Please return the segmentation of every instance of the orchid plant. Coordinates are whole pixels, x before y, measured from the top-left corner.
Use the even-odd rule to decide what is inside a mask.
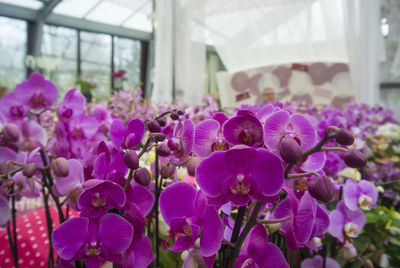
[[[278,104],[270,104],[261,108],[253,106],[242,107],[232,113],[223,113],[214,105],[183,108],[176,104],[152,107],[138,99],[140,94],[121,91],[106,104],[87,104],[84,96],[74,88],[68,91],[60,103],[56,104],[57,90],[53,83],[38,73],[34,73],[0,101],[0,122],[1,126],[0,161],[1,192],[0,197],[0,225],[6,226],[15,267],[19,267],[17,245],[15,204],[21,197],[42,198],[48,212],[51,199],[57,209],[60,225],[53,231],[51,214],[46,213],[50,243],[48,267],[98,267],[105,262],[112,262],[115,267],[172,267],[287,267],[299,264],[303,267],[339,267],[334,251],[351,251],[355,239],[361,234],[366,222],[365,212],[377,206],[378,192],[374,184],[365,180],[354,181],[350,177],[339,183],[334,172],[329,171],[330,155],[334,153],[340,165],[362,170],[367,163],[367,157],[352,144],[359,139],[342,126],[313,118]],[[357,260],[366,265],[372,261],[360,254]],[[69,210],[79,211],[79,217],[69,217]],[[52,255],[53,247],[58,253],[57,259]]]

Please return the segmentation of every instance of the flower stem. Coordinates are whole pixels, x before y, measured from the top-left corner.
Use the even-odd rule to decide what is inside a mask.
[[[124,186],[124,192],[126,192],[132,180],[133,176],[133,174],[134,170],[132,169],[129,170],[128,178]]]
[[[154,203],[155,209],[155,238],[156,258],[156,263],[155,261],[156,268],[160,267],[160,251],[159,253],[160,248],[159,227],[159,199],[160,192],[159,177],[159,157],[157,151],[155,153],[155,205]]]
[[[235,261],[239,254],[241,248],[245,240],[245,239],[251,230],[257,223],[257,218],[263,202],[257,201],[256,205],[255,205],[252,213],[249,220],[246,224],[240,235],[235,243],[235,255],[230,258],[228,266],[229,268],[233,268],[235,263]]]

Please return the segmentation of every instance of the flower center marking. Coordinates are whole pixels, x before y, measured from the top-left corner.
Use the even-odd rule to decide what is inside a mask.
[[[350,223],[345,224],[344,229],[346,235],[350,237],[356,237],[358,229],[359,229],[357,225],[353,223],[349,222]]]
[[[361,195],[359,198],[358,203],[361,209],[365,210],[369,210],[372,203],[372,198],[369,198],[371,197],[365,195]]]
[[[95,198],[91,200],[93,201],[91,202],[94,207],[104,207],[106,205],[106,201],[104,200],[100,194],[100,193],[96,192],[98,193],[95,193]]]

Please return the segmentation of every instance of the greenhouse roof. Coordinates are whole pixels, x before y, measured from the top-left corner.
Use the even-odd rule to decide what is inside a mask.
[[[152,0],[86,0],[84,1],[78,0],[0,0],[0,5],[8,8],[0,8],[3,9],[2,15],[7,15],[11,17],[16,17],[26,15],[22,19],[36,18],[38,12],[53,4],[50,16],[46,22],[53,24],[59,24],[62,26],[73,26],[79,22],[82,24],[86,24],[93,28],[94,23],[101,23],[101,25],[108,25],[121,28],[127,30],[133,30],[149,34],[152,30],[152,17],[153,8]],[[105,27],[103,32],[107,32],[109,28]],[[19,11],[17,8],[26,12],[15,12]],[[145,39],[141,35],[138,39]],[[81,27],[85,30],[85,25]]]

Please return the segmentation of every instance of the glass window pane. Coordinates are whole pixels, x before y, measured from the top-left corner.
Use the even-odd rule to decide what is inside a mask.
[[[27,28],[26,21],[11,19],[3,17],[0,17],[0,53],[1,57],[0,64],[0,95],[5,93],[5,91],[12,91],[14,88],[16,83],[18,83],[25,79],[26,72],[25,65],[26,44]]]
[[[47,62],[47,68],[42,68],[46,71],[45,75],[55,83],[60,93],[59,96],[63,96],[65,92],[71,88],[75,87],[75,84],[77,76],[77,34],[76,30],[60,27],[45,25],[43,27],[43,34],[41,50],[43,60]]]
[[[39,1],[33,0],[0,0],[0,2],[14,5],[23,7],[35,9],[37,10],[41,8],[43,4]]]
[[[140,81],[140,72],[141,50],[141,45],[140,41],[132,40],[123,38],[115,37],[114,64],[114,68],[115,72],[122,69],[126,71],[124,78],[128,79],[125,81],[126,85],[124,88],[138,88]]]
[[[109,95],[111,90],[111,36],[107,35],[85,32],[81,32],[81,59],[82,79],[88,82],[96,84],[96,87],[93,93],[94,96],[98,98],[103,98]]]

